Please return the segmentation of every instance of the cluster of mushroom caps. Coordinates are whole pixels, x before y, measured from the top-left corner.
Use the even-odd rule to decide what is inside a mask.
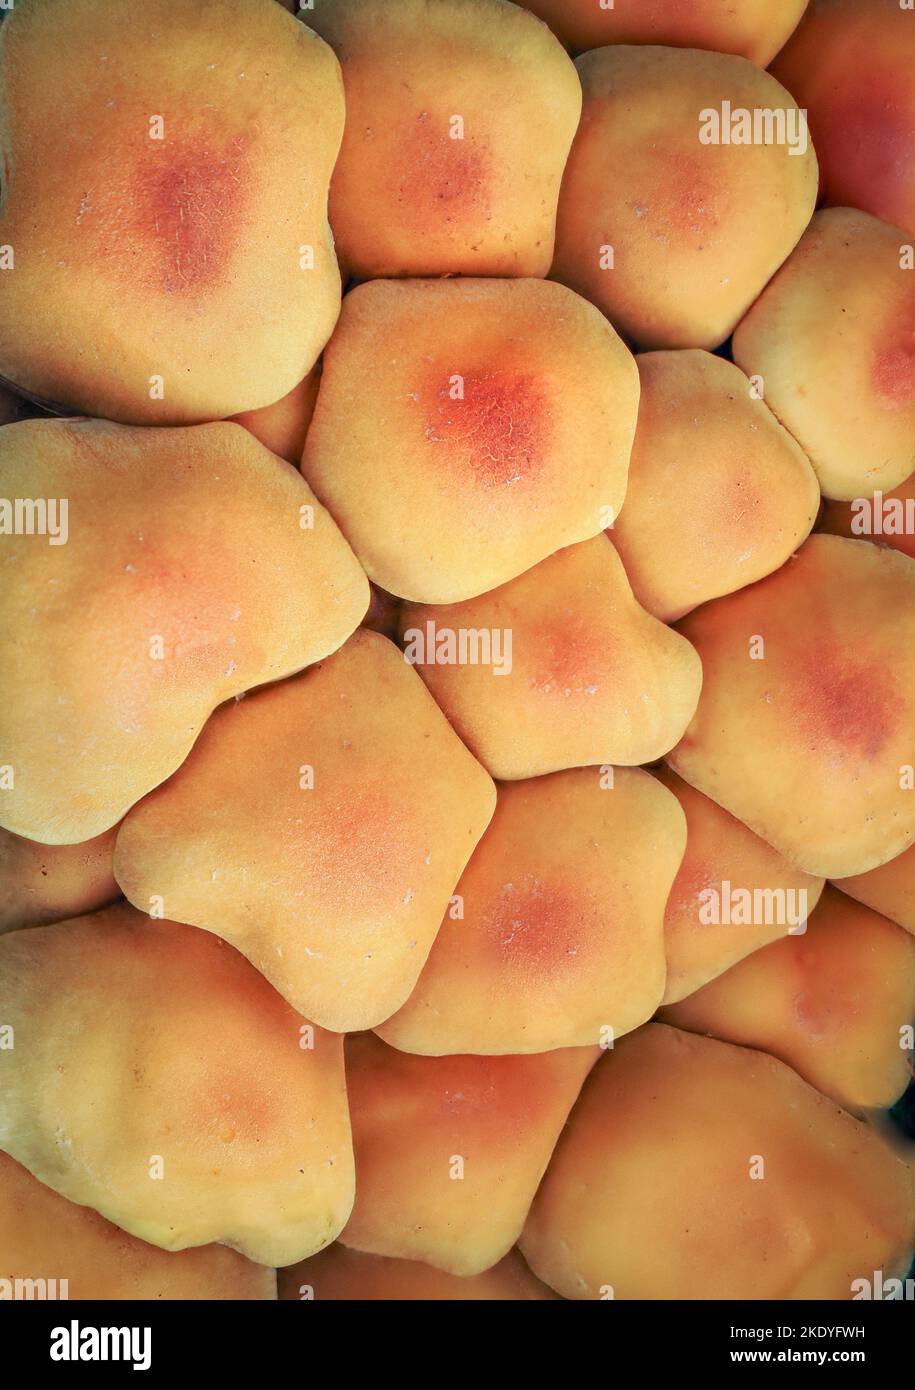
[[[20,0],[0,28],[0,374],[0,633],[0,1283],[65,1278],[71,1298],[276,1298],[311,1298],[852,1298],[856,1280],[904,1275],[915,1239],[915,1161],[885,1114],[907,1088],[915,1004],[915,524],[915,15],[894,0],[528,0],[313,0],[296,16],[272,0]],[[761,111],[770,126],[756,139],[739,115]]]

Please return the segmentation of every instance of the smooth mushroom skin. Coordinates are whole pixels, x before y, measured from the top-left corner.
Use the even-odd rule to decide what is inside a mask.
[[[817,213],[797,247],[738,326],[733,337],[733,359],[764,392],[769,407],[805,449],[826,497],[850,501],[893,489],[915,471],[915,274],[907,265],[912,249],[906,233],[865,213],[845,208],[829,208]]]
[[[552,258],[560,181],[581,111],[581,89],[573,64],[547,27],[522,9],[499,0],[319,0],[302,17],[333,47],[342,64],[347,116],[342,146],[330,185],[330,217],[338,255],[347,272],[362,279],[437,275],[546,276]]]
[[[896,488],[861,497],[850,501],[827,500],[818,529],[825,532],[854,539],[866,539],[899,551],[915,560],[915,472]]]
[[[835,885],[844,893],[893,921],[915,936],[915,845],[879,867],[863,874],[835,880]]]
[[[328,186],[344,129],[344,98],[339,64],[330,47],[278,5],[239,0],[143,0],[44,0],[11,8],[0,30],[0,149],[5,174],[0,243],[15,248],[15,274],[5,275],[0,314],[0,374],[25,390],[78,411],[131,424],[173,425],[215,420],[271,404],[309,373],[335,325],[342,286],[327,218]]]
[[[61,1196],[90,1207],[132,1235],[170,1252],[220,1242],[267,1266],[285,1265],[309,1256],[337,1237],[352,1207],[354,1177],[341,1039],[304,1021],[236,951],[207,932],[144,916],[126,903],[75,920],[0,936],[0,1008],[6,1045],[0,1049],[0,1147]]]
[[[798,444],[779,423],[740,370],[723,359],[701,350],[643,353],[636,358],[641,384],[640,408],[624,505],[609,534],[624,564],[636,598],[648,611],[666,623],[675,621],[702,603],[748,585],[780,567],[811,532],[820,506],[818,479]]]
[[[354,1210],[340,1238],[347,1246],[370,1253],[422,1261],[453,1275],[477,1275],[497,1264],[515,1244],[552,1151],[584,1079],[600,1052],[598,1047],[563,1049],[531,1056],[418,1058],[395,1050],[370,1033],[349,1037],[346,1046],[347,1082],[356,1158],[357,1194]]]
[[[214,715],[180,771],[130,812],[119,830],[114,872],[127,898],[145,911],[157,895],[170,918],[202,928],[232,942],[297,1010],[324,1027],[343,1032],[375,1026],[401,1006],[416,982],[462,870],[492,815],[496,797],[492,780],[460,741],[398,649],[380,634],[361,629],[340,651],[302,676],[229,703]]]
[[[234,423],[151,431],[91,420],[27,421],[0,430],[0,496],[63,500],[55,540],[48,511],[48,534],[0,534],[5,581],[0,594],[0,638],[12,654],[0,716],[1,762],[13,772],[0,778],[0,825],[17,834],[51,844],[72,844],[96,837],[121,819],[129,807],[181,765],[210,713],[219,703],[252,687],[287,676],[336,650],[357,626],[369,602],[368,581],[335,524],[296,472]]]
[[[890,1107],[903,1094],[911,1078],[912,1049],[906,1042],[915,1021],[915,941],[894,923],[827,886],[803,935],[792,935],[758,950],[686,999],[662,1011],[661,1019],[678,1027],[766,1051],[787,1063],[811,1084],[849,1110]]]
[[[650,44],[702,49],[741,56],[765,68],[795,29],[807,5],[807,0],[728,0],[640,0],[636,3],[601,4],[596,0],[518,0],[521,5],[543,19],[564,43],[577,53],[611,44]]]
[[[324,358],[321,386],[302,461],[302,473],[336,519],[373,582],[397,596],[418,602],[441,604],[464,600],[507,582],[563,546],[598,535],[622,506],[638,404],[638,372],[633,358],[601,313],[564,287],[539,280],[445,279],[367,282],[346,295],[340,322]]]
[[[557,552],[509,583],[465,602],[447,605],[403,605],[399,622],[405,652],[459,734],[492,775],[501,779],[528,778],[570,767],[606,764],[633,765],[658,759],[679,741],[696,709],[702,680],[701,663],[688,641],[644,611],[633,595],[622,561],[608,538],[604,534]],[[456,661],[446,645],[454,634]]]
[[[111,903],[121,895],[113,873],[113,857],[117,826],[82,844],[49,846],[0,830],[0,934],[12,930],[51,923],[84,914]]]
[[[211,1245],[170,1253],[132,1237],[89,1208],[64,1200],[7,1155],[0,1152],[0,1290],[5,1280],[17,1286],[50,1291],[47,1280],[55,1280],[55,1295],[71,1301],[218,1300],[248,1301],[277,1299],[276,1273],[221,1245]]]
[[[667,760],[680,776],[736,816],[806,874],[834,878],[862,873],[887,861],[915,842],[915,799],[912,794],[915,759],[915,563],[899,553],[867,543],[820,534],[812,536],[783,568],[755,585],[701,607],[682,621],[680,629],[696,648],[703,663],[703,689],[695,719]]]
[[[680,778],[667,766],[653,773],[677,799],[686,818],[687,840],[683,859],[667,898],[664,923],[667,970],[664,1004],[672,1004],[692,994],[751,953],[791,932],[803,933],[808,915],[818,903],[825,880],[803,873],[736,818]]]
[[[911,173],[915,152],[915,30],[910,12],[900,0],[812,0],[803,21],[773,65],[772,72],[808,112],[811,130],[820,160],[821,192],[828,204],[856,207],[915,233],[915,185]]]
[[[461,913],[447,912],[419,982],[400,1011],[375,1031],[389,1043],[412,1054],[524,1054],[571,1046],[604,1045],[648,1020],[661,1001],[665,983],[664,904],[686,846],[686,821],[674,797],[642,770],[587,768],[500,786],[495,816],[455,890]]]
[[[279,1299],[286,1301],[556,1301],[557,1295],[534,1277],[518,1251],[514,1249],[493,1267],[476,1275],[457,1276],[415,1260],[397,1259],[350,1249],[338,1242],[306,1261],[278,1272]]]
[[[297,467],[300,461],[307,433],[313,413],[320,381],[320,368],[316,366],[290,392],[274,403],[253,411],[243,412],[233,417],[235,422],[243,426],[271,452]]]
[[[521,1239],[521,1249],[535,1274],[567,1299],[732,1300],[852,1299],[854,1279],[873,1281],[875,1271],[905,1272],[915,1241],[915,1173],[911,1157],[888,1146],[873,1128],[852,1118],[772,1056],[652,1023],[628,1036],[602,1058],[587,1081],[540,1186]]]
[[[582,118],[563,178],[557,221],[556,250],[551,276],[595,303],[622,334],[644,348],[713,348],[723,343],[801,236],[816,206],[817,162],[796,102],[768,73],[733,55],[667,47],[612,45],[586,53],[576,62],[585,95]],[[748,113],[768,111],[777,140],[745,144],[725,143],[732,126],[720,113],[727,110]]]

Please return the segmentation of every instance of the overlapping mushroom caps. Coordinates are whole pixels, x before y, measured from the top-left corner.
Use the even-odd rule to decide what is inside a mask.
[[[89,1208],[64,1200],[7,1155],[0,1152],[0,1291],[7,1280],[12,1288],[6,1297],[117,1301],[168,1300],[271,1300],[276,1298],[276,1276],[273,1270],[256,1264],[224,1246],[210,1245],[171,1253],[132,1237]]]
[[[465,863],[492,815],[496,792],[488,775],[461,743],[397,648],[377,633],[360,631],[340,652],[299,677],[229,704],[210,720],[197,746],[177,775],[133,809],[120,828],[114,871],[128,899],[145,910],[160,902],[163,914],[215,933],[237,947],[297,1009],[324,1026],[341,1032],[374,1026],[399,1008],[413,988]]]
[[[803,873],[740,821],[665,767],[654,774],[676,797],[686,817],[687,837],[685,854],[667,898],[664,918],[667,973],[664,1003],[671,1004],[690,995],[750,953],[787,934],[802,934],[823,889],[823,879]]]
[[[915,934],[915,845],[879,867],[862,874],[836,880],[837,886],[847,895],[873,909]]]
[[[0,594],[0,634],[12,657],[0,720],[3,775],[0,779],[0,824],[18,834],[55,844],[85,841],[114,825],[134,802],[178,768],[215,705],[256,685],[286,676],[336,649],[358,624],[370,600],[366,578],[336,526],[297,474],[235,424],[155,431],[82,420],[23,422],[0,431],[0,489],[6,499],[41,499],[47,510],[47,534],[5,531],[0,540],[5,583]]]
[[[647,1020],[661,1001],[665,983],[664,904],[686,844],[686,823],[674,796],[641,770],[588,768],[501,786],[494,819],[457,886],[455,907],[446,916],[418,984],[401,1010],[376,1030],[385,1040],[406,1051],[425,1054],[521,1054],[571,1046],[604,1045]]]
[[[703,666],[703,689],[695,719],[668,760],[680,776],[732,813],[807,874],[840,878],[878,867],[915,841],[915,562],[889,549],[827,535],[814,535],[782,569],[753,586],[701,607],[682,621],[681,630],[698,650]]]
[[[594,49],[609,44],[659,44],[737,54],[765,68],[788,38],[804,12],[808,0],[710,0],[640,0],[636,3],[609,3],[599,0],[518,0],[523,6],[543,18],[558,36],[574,50]]]
[[[320,367],[315,367],[298,385],[276,402],[258,409],[240,413],[233,418],[273,453],[298,467],[313,412],[320,381]]]
[[[583,114],[562,182],[552,275],[601,307],[618,330],[648,348],[712,348],[724,341],[802,234],[813,212],[817,191],[817,166],[804,121],[793,98],[769,75],[740,57],[691,49],[614,45],[589,52],[576,61],[584,90]],[[753,121],[766,117],[760,138],[754,138]]]
[[[546,26],[516,6],[490,0],[318,0],[303,17],[334,48],[342,64],[347,114],[343,143],[331,183],[330,216],[338,254],[346,271],[361,278],[453,274],[506,276],[547,274],[551,262],[560,179],[581,111],[581,89],[571,61]]]
[[[313,0],[175,0],[18,0],[0,29],[0,643],[0,1299],[64,1280],[69,1298],[274,1299],[295,1300],[848,1299],[875,1274],[905,1275],[915,1243],[915,1156],[849,1115],[892,1105],[909,1078],[915,998],[915,205],[915,28],[897,0],[817,0],[771,71],[807,0],[528,0]],[[67,409],[106,419],[28,419]]]
[[[273,402],[306,376],[330,335],[339,310],[341,285],[326,213],[330,176],[343,133],[344,105],[340,66],[328,45],[277,5],[245,0],[143,0],[44,0],[14,7],[0,30],[0,106],[4,179],[0,242],[13,248],[15,272],[5,276],[0,315],[0,373],[29,392],[89,413],[129,423],[178,424],[216,419]]]
[[[800,243],[737,328],[733,342],[734,359],[759,386],[772,410],[805,448],[827,497],[848,500],[899,485],[915,470],[915,274],[912,248],[906,233],[859,211],[832,207],[817,213]]]
[[[537,280],[449,279],[366,283],[347,294],[338,327],[325,355],[319,395],[302,462],[302,472],[335,517],[373,581],[395,595],[425,603],[450,603],[472,597],[512,579],[562,546],[597,535],[619,511],[624,495],[638,402],[638,374],[633,358],[601,314],[562,286]]]
[[[50,923],[81,915],[113,902],[121,894],[113,873],[113,858],[117,826],[81,844],[49,846],[0,830],[0,932]]]
[[[557,1297],[550,1289],[535,1278],[518,1252],[513,1250],[494,1266],[476,1275],[454,1275],[422,1262],[365,1253],[336,1243],[308,1260],[279,1272],[279,1298],[285,1301],[549,1301]]]
[[[905,228],[915,234],[915,180],[911,177],[915,151],[915,29],[908,0],[813,0],[798,30],[773,65],[773,72],[807,111],[820,159],[823,195],[830,204],[854,206]]]
[[[456,605],[403,605],[400,622],[405,652],[462,738],[495,777],[509,779],[529,777],[570,767],[611,763],[630,765],[657,759],[677,743],[696,709],[701,682],[701,662],[688,642],[648,614],[633,597],[624,567],[607,537],[597,538],[563,549],[505,585]]]
[[[915,1242],[915,1170],[871,1128],[836,1107],[778,1060],[763,1053],[684,1033],[662,1024],[650,1024],[625,1038],[597,1064],[561,1137],[526,1224],[520,1246],[535,1274],[568,1299],[851,1299],[856,1278],[872,1281],[875,1268],[905,1274]]]
[[[636,357],[642,390],[625,503],[611,533],[638,601],[663,622],[674,621],[703,602],[743,587],[780,567],[809,534],[821,500],[817,480],[805,455],[741,372],[729,362],[700,350],[646,353]]]
[[[394,641],[398,641],[401,600],[376,585],[370,584],[371,593],[369,606],[360,626],[378,632]]]
[[[475,1275],[495,1265],[514,1246],[551,1153],[584,1079],[599,1054],[599,1047],[561,1049],[531,1056],[479,1056],[417,1057],[393,1050],[370,1033],[347,1039],[347,1079],[356,1159],[357,1191],[354,1210],[340,1238],[345,1245],[371,1253],[421,1261],[455,1275]]]
[[[915,942],[899,926],[829,887],[814,910],[804,935],[793,935],[758,950],[689,997],[663,1011],[662,1018],[676,1026],[763,1050],[780,1058],[817,1088],[851,1110],[891,1106],[905,1090],[911,1076],[911,1037],[915,1019]]]
[[[0,1147],[61,1196],[94,1209],[132,1235],[171,1252],[220,1241],[263,1265],[283,1265],[307,1257],[334,1239],[347,1219],[353,1201],[353,1166],[341,1038],[306,1023],[236,951],[207,933],[166,921],[151,922],[126,904],[81,918],[0,937],[0,1007],[4,1045],[0,1049]]]
[[[820,525],[820,530],[854,539],[868,539],[897,550],[915,560],[915,471],[903,483],[885,493],[880,489],[871,496],[867,493],[850,501],[833,500],[826,503]]]

